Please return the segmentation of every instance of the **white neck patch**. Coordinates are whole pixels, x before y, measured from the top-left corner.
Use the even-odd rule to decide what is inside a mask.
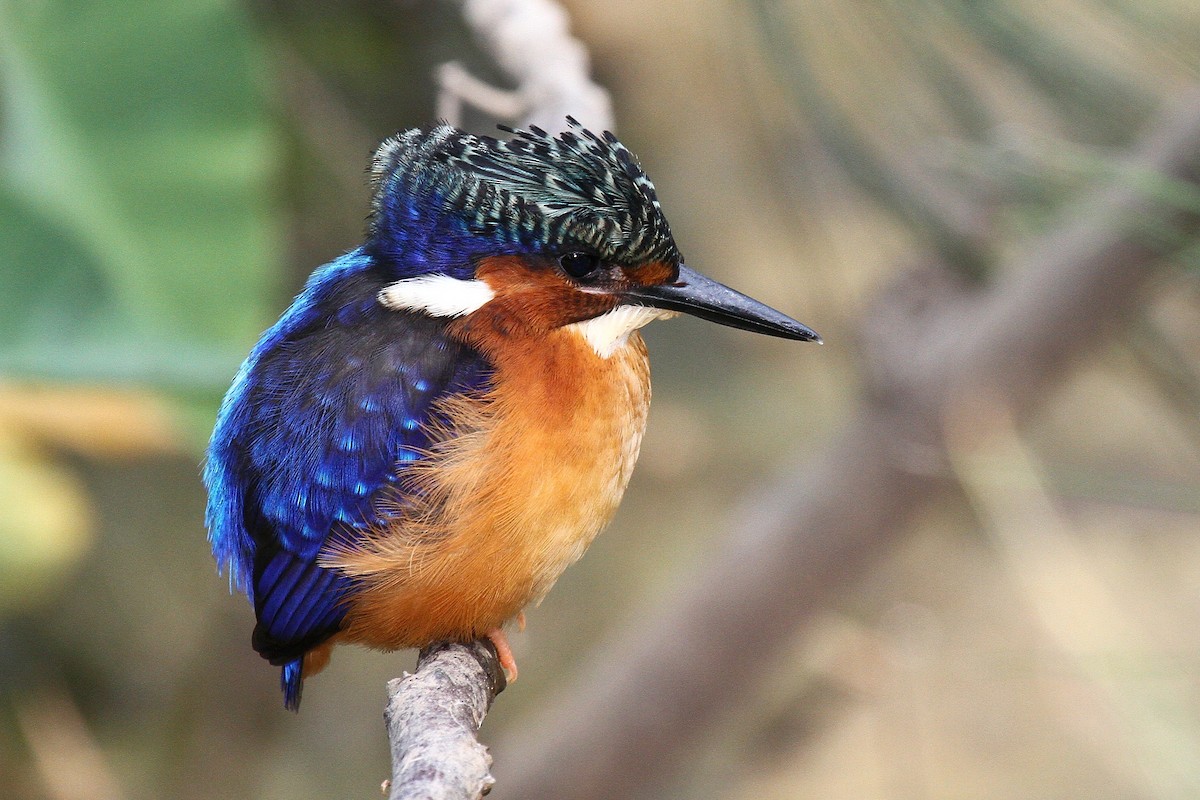
[[[632,332],[657,319],[666,319],[678,316],[676,312],[651,307],[632,305],[622,305],[600,316],[565,326],[567,330],[571,330],[583,337],[597,354],[603,358],[608,358],[628,341],[629,336]]]
[[[397,281],[383,288],[377,296],[378,303],[390,309],[420,311],[435,317],[461,317],[474,312],[494,298],[495,294],[489,285],[483,280],[462,280],[441,274],[431,274]]]

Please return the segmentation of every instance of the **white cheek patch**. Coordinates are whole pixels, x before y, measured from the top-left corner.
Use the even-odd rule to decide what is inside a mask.
[[[631,305],[622,305],[600,316],[566,326],[567,330],[572,330],[584,338],[596,353],[603,358],[607,358],[626,344],[629,336],[632,332],[657,319],[667,319],[677,316],[677,312],[650,307]]]
[[[447,275],[432,274],[397,281],[383,288],[377,296],[378,302],[385,307],[395,310],[408,310],[419,311],[437,317],[460,317],[472,313],[494,298],[495,294],[488,284],[481,280],[460,280]]]

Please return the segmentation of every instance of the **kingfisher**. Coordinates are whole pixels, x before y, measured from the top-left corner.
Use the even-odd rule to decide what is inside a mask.
[[[648,354],[638,328],[683,313],[733,327],[799,341],[821,341],[810,327],[686,267],[654,190],[637,159],[609,132],[595,134],[570,117],[561,134],[501,127],[508,139],[473,135],[446,124],[404,131],[382,142],[371,162],[372,209],[364,244],[314,271],[292,304],[251,350],[221,404],[204,467],[209,538],[218,567],[255,608],[252,647],[280,671],[284,705],[297,711],[304,681],[324,668],[336,643],[355,643],[387,651],[451,640],[491,639],[511,680],[517,673],[503,626],[524,620],[524,608],[539,602],[612,517],[630,478],[646,424],[650,398]]]

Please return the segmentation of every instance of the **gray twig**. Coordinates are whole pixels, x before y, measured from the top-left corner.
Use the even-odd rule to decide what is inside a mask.
[[[568,14],[553,0],[462,0],[464,17],[480,42],[504,72],[518,85],[510,92],[490,87],[469,75],[458,64],[445,65],[438,74],[441,91],[438,103],[439,112],[453,123],[463,102],[526,124],[535,124],[551,132],[562,130],[566,116],[570,114],[587,126],[599,130],[613,128],[613,113],[608,92],[590,78],[588,53],[584,45],[570,35]]]
[[[505,678],[494,648],[488,640],[468,644],[438,643],[421,652],[415,673],[388,682],[389,699],[385,714],[392,756],[392,776],[388,793],[390,800],[474,800],[488,793],[495,781],[490,773],[491,757],[486,747],[477,742],[476,735],[493,699],[505,686]]]

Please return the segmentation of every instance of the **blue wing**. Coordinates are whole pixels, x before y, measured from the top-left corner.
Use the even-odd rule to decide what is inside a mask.
[[[317,564],[318,555],[331,537],[351,537],[377,520],[376,498],[429,443],[423,425],[435,400],[445,393],[479,388],[488,374],[481,356],[446,336],[444,320],[384,309],[374,299],[389,277],[358,249],[317,270],[284,316],[264,334],[241,368],[220,409],[204,472],[209,494],[207,521],[214,554],[220,566],[229,568],[231,584],[247,594],[256,610],[255,649],[275,664],[284,666],[284,686],[295,691],[288,704],[298,703],[299,679],[298,658],[338,630],[343,612],[340,600],[349,587],[344,577]]]

